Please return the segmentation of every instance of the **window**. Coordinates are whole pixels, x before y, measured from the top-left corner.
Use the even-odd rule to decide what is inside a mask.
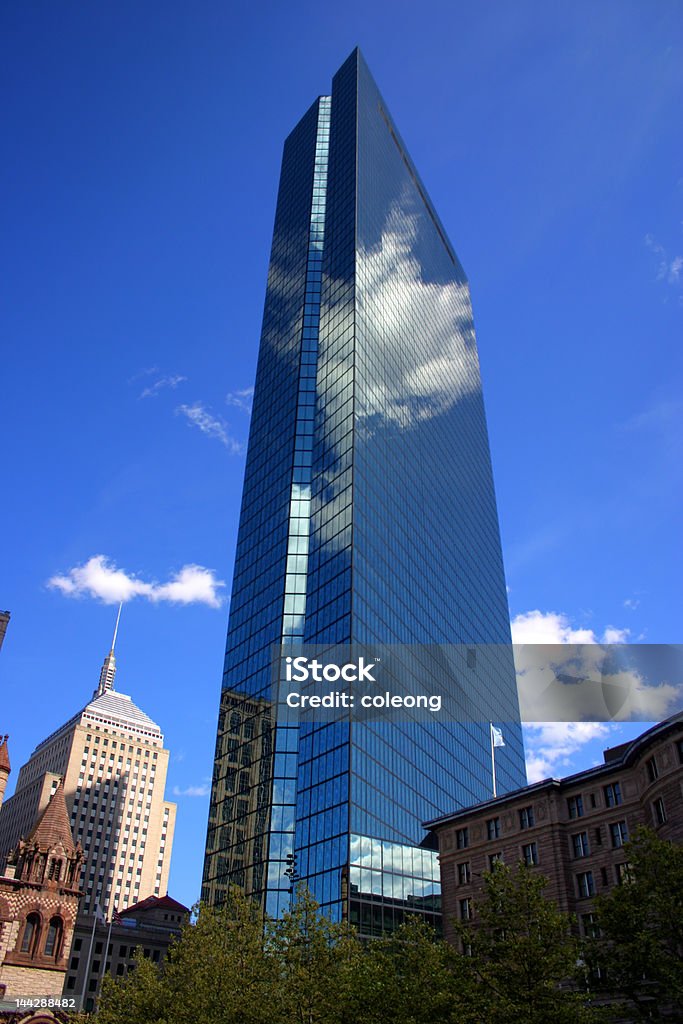
[[[594,831],[594,838],[595,844],[599,846],[602,845],[602,829],[598,826]]]
[[[569,818],[574,819],[579,818],[583,816],[583,802],[581,794],[567,798],[567,803]]]
[[[667,817],[663,800],[660,796],[653,802],[653,811],[656,825],[662,825],[667,821]]]
[[[456,830],[456,845],[458,849],[463,849],[469,847],[469,841],[468,828],[467,827]]]
[[[27,916],[20,951],[33,956],[35,953],[40,930],[41,921],[39,915],[35,913],[32,913]]]
[[[539,863],[537,847],[537,843],[533,842],[523,846],[522,849],[523,859],[526,866],[533,866]]]
[[[614,783],[606,785],[604,788],[605,801],[607,807],[612,807],[620,805],[622,802],[621,790],[619,781]]]
[[[584,936],[590,938],[595,938],[599,937],[600,932],[597,920],[597,915],[593,913],[588,913],[581,916],[582,931]]]
[[[487,820],[487,835],[489,840],[490,840],[500,837],[500,819],[498,817]]]
[[[580,873],[576,876],[578,892],[579,897],[585,898],[595,895],[595,886],[592,871]]]
[[[460,920],[469,920],[473,917],[472,910],[472,901],[468,898],[459,900],[460,916]]]
[[[683,739],[679,739],[677,742],[677,748],[679,757],[679,761],[683,764]]]
[[[525,829],[534,826],[535,822],[533,807],[529,806],[519,810],[519,820],[521,829]]]
[[[630,878],[630,865],[627,863],[619,863],[615,865],[615,870],[616,880],[619,885]]]
[[[56,916],[50,919],[44,949],[44,955],[58,959],[61,953],[62,938],[63,930],[63,923],[60,917]]]
[[[492,871],[497,863],[502,863],[503,861],[502,852],[497,852],[489,855],[488,858],[489,870]]]
[[[612,845],[613,848],[621,848],[628,840],[628,831],[626,821],[620,821],[609,825]]]
[[[656,781],[659,775],[659,773],[655,757],[653,756],[646,762],[646,766],[648,778],[650,782]]]
[[[471,866],[468,860],[457,865],[458,873],[458,880],[459,884],[468,884],[471,880]]]
[[[579,833],[572,835],[572,848],[574,858],[582,858],[588,856],[590,853],[588,837],[588,833],[584,831]]]

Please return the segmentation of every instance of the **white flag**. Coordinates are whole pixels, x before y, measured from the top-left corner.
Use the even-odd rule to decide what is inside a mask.
[[[505,745],[502,732],[499,728],[496,727],[491,724],[491,730],[493,741],[493,747],[504,747]]]
[[[106,919],[105,915],[102,909],[97,900],[94,900],[94,916],[98,923],[105,923]]]

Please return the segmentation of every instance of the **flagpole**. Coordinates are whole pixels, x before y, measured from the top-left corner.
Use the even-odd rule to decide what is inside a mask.
[[[106,966],[109,948],[111,940],[111,935],[114,918],[114,914],[113,912],[109,922],[109,925],[105,947],[103,953],[102,965],[100,975],[98,981],[99,983],[98,988],[99,988],[98,999],[101,995],[101,984],[105,974],[106,974]]]
[[[492,723],[490,723],[490,734],[491,756],[492,776],[493,798],[497,797],[496,777],[495,766],[495,749],[493,727]]]
[[[83,990],[81,994],[81,1002],[80,1009],[82,1010],[84,1006],[87,990],[87,985],[90,973],[90,968],[92,961],[92,954],[95,937],[95,934],[97,922],[97,912],[95,911],[93,920],[93,924],[86,964],[86,970]]]

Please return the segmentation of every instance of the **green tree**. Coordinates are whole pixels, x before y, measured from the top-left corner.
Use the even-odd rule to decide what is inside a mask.
[[[478,1018],[472,1016],[473,994],[470,990],[471,981],[465,968],[464,959],[425,922],[417,916],[411,916],[391,936],[371,942],[367,949],[360,982],[364,997],[365,1015],[362,1019],[375,1024],[461,1024]]]
[[[99,1007],[96,1017],[98,1024],[136,1024],[161,1022],[165,1020],[164,1011],[164,997],[159,972],[156,965],[137,952],[135,960],[135,969],[124,979],[115,980],[109,975],[105,975]]]
[[[658,838],[651,830],[640,828],[624,849],[629,866],[628,876],[608,894],[597,899],[596,906],[601,935],[585,944],[585,961],[603,980],[595,982],[613,997],[622,999],[643,1019],[654,1020],[683,1021],[683,848]]]
[[[190,1021],[201,1024],[272,1024],[271,1003],[276,984],[276,963],[265,942],[263,917],[259,907],[235,889],[231,889],[224,904],[216,910],[200,905],[195,923],[186,925],[178,941],[172,945],[165,965],[161,971],[143,957],[137,956],[135,970],[123,981],[108,980],[104,988],[97,1018],[99,1024],[178,1024]]]
[[[522,863],[513,869],[498,862],[484,878],[484,896],[476,905],[474,920],[455,924],[456,931],[466,953],[464,957],[476,986],[472,1009],[490,1024],[548,1024],[575,1024],[596,1019],[596,1012],[585,1006],[585,997],[567,982],[576,976],[579,959],[579,945],[571,930],[571,919],[542,894],[548,880]]]
[[[269,922],[266,933],[269,954],[276,965],[277,979],[271,1003],[271,1019],[289,1024],[355,1024],[359,1010],[356,986],[364,966],[364,955],[362,947],[354,932],[344,923],[334,923],[320,913],[319,906],[305,885],[298,884],[290,910],[279,920]]]

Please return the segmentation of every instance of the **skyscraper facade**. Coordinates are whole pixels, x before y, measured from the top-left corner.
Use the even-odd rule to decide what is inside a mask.
[[[488,797],[491,783],[489,721],[504,723],[505,747],[496,752],[499,792],[525,784],[525,775],[501,549],[468,281],[364,61],[356,49],[334,77],[331,95],[318,98],[285,142],[263,323],[233,583],[204,872],[203,899],[218,903],[230,883],[241,884],[276,915],[287,905],[293,879],[303,878],[329,914],[347,916],[369,934],[393,927],[407,906],[431,914],[438,909],[438,870],[433,852],[422,847],[422,820]],[[448,688],[448,672],[437,645],[498,645],[494,667],[459,722],[278,722],[271,703],[271,656],[273,644],[429,644],[425,673]]]
[[[84,892],[80,913],[91,914],[98,908],[107,915],[127,907],[147,897],[166,895],[175,823],[176,805],[165,800],[165,785],[169,754],[160,727],[127,696],[114,689],[116,664],[113,642],[91,700],[63,725],[37,745],[28,761],[21,767],[14,794],[0,807],[0,867],[22,837],[26,837],[62,782],[72,833],[84,852],[77,885]]]

